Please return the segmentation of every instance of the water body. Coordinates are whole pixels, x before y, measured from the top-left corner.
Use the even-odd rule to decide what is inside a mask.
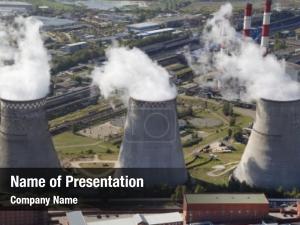
[[[119,8],[125,6],[136,5],[140,7],[147,7],[147,2],[143,1],[129,1],[105,0],[91,0],[77,1],[73,1],[63,0],[60,2],[68,4],[84,5],[91,9],[110,10],[108,9]]]

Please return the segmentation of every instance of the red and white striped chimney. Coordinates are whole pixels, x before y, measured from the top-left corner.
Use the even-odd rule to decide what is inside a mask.
[[[268,50],[269,44],[269,38],[270,24],[271,8],[272,0],[265,0],[264,12],[263,21],[262,33],[261,40],[261,47],[265,48],[266,52]]]
[[[247,3],[244,11],[244,16],[243,33],[244,37],[249,37],[250,35],[251,22],[252,12],[252,5],[251,3]]]

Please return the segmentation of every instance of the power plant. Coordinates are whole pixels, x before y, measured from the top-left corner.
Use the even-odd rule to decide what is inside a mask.
[[[279,188],[277,187],[289,188],[300,187],[300,171],[298,167],[300,159],[300,100],[288,101],[276,101],[264,99],[259,99],[257,103],[256,119],[247,145],[241,160],[233,174],[233,178],[241,182],[245,182],[249,185],[252,186],[268,188]]]
[[[48,122],[46,117],[45,108],[46,98],[29,101],[13,101],[2,99],[0,100],[1,108],[0,135],[0,167],[5,168],[56,168],[60,167],[60,164],[54,148],[48,128]]]
[[[175,172],[167,174],[163,179],[166,183],[173,184],[178,184],[183,183],[187,180],[187,176],[179,133],[179,128],[177,118],[176,99],[155,102],[138,100],[130,98],[125,126],[124,135],[118,161],[118,167],[123,168],[152,168],[154,169],[159,168],[162,174],[164,169]],[[150,174],[153,177],[161,175],[159,174]]]

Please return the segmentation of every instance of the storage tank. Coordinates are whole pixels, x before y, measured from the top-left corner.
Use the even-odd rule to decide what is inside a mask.
[[[233,178],[241,182],[246,182],[248,185],[253,186],[267,188],[276,188],[280,187],[287,188],[300,187],[300,170],[299,166],[300,158],[300,100],[288,101],[276,101],[264,99],[259,99],[257,102],[256,119],[247,145],[241,160],[233,174]]]

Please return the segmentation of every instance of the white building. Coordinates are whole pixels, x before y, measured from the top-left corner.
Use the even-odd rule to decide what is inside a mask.
[[[148,31],[156,30],[161,28],[161,24],[160,23],[148,22],[143,22],[145,23],[140,23],[128,25],[127,28],[129,32],[138,33],[140,33]]]
[[[0,16],[4,16],[17,15],[26,14],[32,11],[33,9],[33,5],[25,2],[7,1],[0,1]]]
[[[177,212],[170,213],[148,214],[136,214],[132,215],[124,216],[118,218],[108,219],[110,218],[97,219],[93,221],[88,222],[88,219],[84,219],[84,216],[82,216],[81,212],[77,211],[78,212],[73,212],[67,213],[67,216],[69,225],[182,225],[183,223],[183,218],[181,214]]]

